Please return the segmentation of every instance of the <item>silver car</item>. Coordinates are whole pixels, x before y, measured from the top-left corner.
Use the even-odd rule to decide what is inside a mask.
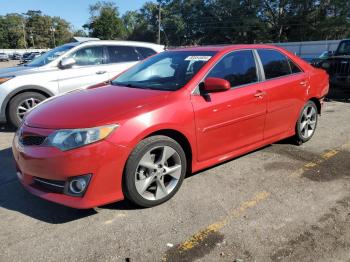
[[[76,89],[80,88],[84,88],[107,81],[137,63],[137,62],[157,53],[164,51],[164,46],[148,43],[128,41],[101,41],[93,41],[69,43],[58,47],[36,58],[32,61],[24,65],[10,68],[0,69],[0,122],[9,122],[16,127],[18,127],[24,115],[33,107],[42,101],[49,97]]]
[[[8,54],[4,53],[0,53],[0,61],[9,61],[9,58]]]

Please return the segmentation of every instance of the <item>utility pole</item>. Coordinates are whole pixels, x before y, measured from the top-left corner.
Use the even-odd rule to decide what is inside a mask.
[[[25,50],[26,48],[27,50],[26,36],[25,28],[25,24],[22,20],[23,37]]]
[[[51,26],[50,29],[53,41],[53,46],[56,47],[55,34],[55,27],[53,26]]]
[[[158,44],[160,44],[161,40],[161,5],[159,2],[159,6],[158,19]]]

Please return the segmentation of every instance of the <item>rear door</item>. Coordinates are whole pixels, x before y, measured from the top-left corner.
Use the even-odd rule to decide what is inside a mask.
[[[71,68],[65,69],[59,71],[59,88],[60,92],[65,92],[73,90],[79,88],[85,88],[95,84],[103,82],[108,80],[109,76],[108,75],[107,68],[104,50],[104,46],[87,46],[80,49],[72,53],[70,57],[74,58],[76,62]]]
[[[264,124],[266,115],[267,99],[259,81],[258,68],[252,50],[243,50],[233,52],[224,56],[213,68],[207,76],[225,79],[231,83],[232,89],[222,92],[210,93],[207,99],[198,94],[193,94],[191,98],[194,110],[196,126],[197,139],[198,161],[204,161],[225,154],[260,141],[263,139]]]
[[[106,46],[107,56],[107,62],[108,66],[107,69],[109,77],[110,80],[122,72],[126,70],[137,63],[139,61],[143,59],[141,55],[137,52],[135,48],[131,46],[112,45],[108,45]]]
[[[304,98],[309,86],[308,75],[301,70],[290,58],[278,51],[273,49],[258,49],[257,52],[259,56],[263,69],[265,81],[262,84],[264,89],[267,93],[268,101],[264,137],[266,139],[281,134],[285,132],[294,130],[297,117],[304,103]]]

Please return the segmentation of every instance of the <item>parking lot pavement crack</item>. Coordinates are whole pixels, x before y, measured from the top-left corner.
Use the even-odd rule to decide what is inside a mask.
[[[231,222],[233,219],[238,218],[244,214],[248,210],[253,208],[259,204],[267,199],[271,193],[264,191],[258,193],[251,199],[243,202],[237,207],[229,211],[227,215],[219,220],[209,225],[205,228],[196,233],[183,242],[169,249],[163,257],[161,261],[192,261],[203,256],[211,251],[215,247],[217,243],[221,242],[225,237],[218,231]]]

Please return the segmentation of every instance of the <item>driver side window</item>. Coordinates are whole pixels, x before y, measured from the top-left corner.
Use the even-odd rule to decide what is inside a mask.
[[[235,87],[252,83],[257,82],[258,80],[257,70],[254,56],[251,50],[245,50],[241,51],[236,51],[229,54],[223,57],[214,67],[206,77],[212,77],[224,79],[230,82],[231,87]]]
[[[99,65],[104,63],[103,46],[96,46],[92,47],[88,47],[80,49],[71,55],[70,57],[74,58],[76,62],[76,65],[80,66]]]

